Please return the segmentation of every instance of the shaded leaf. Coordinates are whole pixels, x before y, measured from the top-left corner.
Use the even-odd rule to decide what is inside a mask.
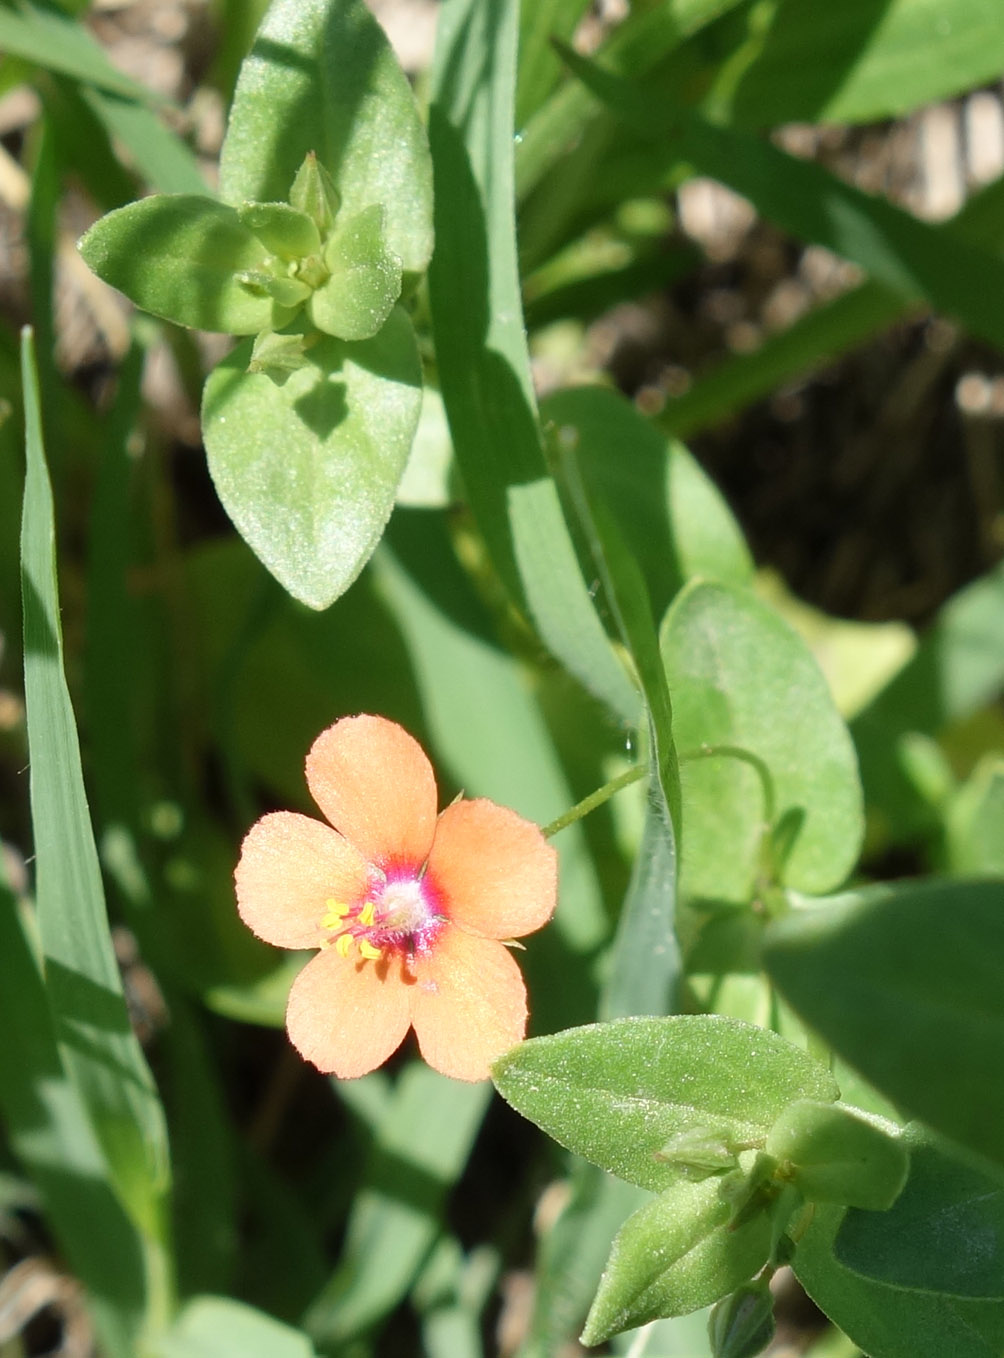
[[[954,883],[931,881],[860,890],[792,913],[768,926],[764,952],[766,970],[786,1000],[837,1052],[898,1105],[974,1151],[1002,1164],[1004,1156],[999,1130],[1004,1123],[1004,1086],[986,1073],[1004,1069],[1004,884],[995,882]]]
[[[905,1187],[889,1211],[848,1210],[833,1243],[838,1262],[859,1275],[893,1286],[930,1294],[989,1299],[1004,1299],[1004,1183],[953,1157],[950,1148],[918,1124],[907,1127],[903,1139],[910,1155],[909,1174]]]

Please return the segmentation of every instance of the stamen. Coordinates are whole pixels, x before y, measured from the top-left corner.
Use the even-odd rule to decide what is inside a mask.
[[[379,960],[382,956],[382,950],[372,944],[369,940],[364,938],[359,943],[359,950],[361,955],[368,960]]]
[[[352,945],[352,936],[346,932],[337,937],[335,941],[335,947],[340,956],[347,957]]]

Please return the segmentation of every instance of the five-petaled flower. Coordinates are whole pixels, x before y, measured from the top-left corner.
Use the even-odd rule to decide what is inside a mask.
[[[306,784],[330,825],[300,814],[279,811],[262,817],[247,834],[235,874],[238,908],[245,923],[264,941],[291,949],[321,948],[294,981],[287,1006],[287,1029],[294,1047],[321,1070],[349,1079],[375,1069],[393,1053],[413,1025],[424,1060],[443,1074],[471,1082],[489,1077],[489,1062],[523,1038],[528,1014],[521,971],[503,942],[541,928],[554,911],[557,875],[556,855],[536,825],[488,799],[456,800],[437,816],[437,789],[431,764],[418,743],[401,726],[378,716],[362,715],[342,719],[318,736],[306,758]]]

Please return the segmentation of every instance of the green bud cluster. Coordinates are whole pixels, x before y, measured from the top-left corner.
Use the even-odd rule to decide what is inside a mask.
[[[273,303],[273,326],[257,335],[248,371],[266,372],[279,382],[308,361],[307,351],[322,333],[347,341],[367,340],[383,326],[402,290],[402,261],[386,245],[384,208],[376,203],[345,218],[337,187],[313,151],[309,153],[295,176],[287,202],[247,202],[237,209],[237,216],[267,252],[261,266],[237,272],[237,281],[252,294],[269,297]]]

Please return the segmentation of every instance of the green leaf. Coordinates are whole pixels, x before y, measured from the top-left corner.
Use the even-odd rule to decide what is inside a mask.
[[[305,256],[321,254],[321,239],[317,225],[311,217],[284,202],[267,203],[247,202],[237,207],[237,216],[241,223],[254,233],[269,252],[287,260],[295,260]]]
[[[159,192],[167,194],[181,193],[204,194],[208,189],[195,152],[145,104],[101,89],[84,87],[80,91],[81,96],[105,128],[106,132],[125,148],[130,162],[148,183]]]
[[[227,1297],[203,1295],[192,1299],[185,1306],[171,1330],[156,1348],[156,1358],[315,1358],[315,1350],[305,1335],[243,1302]]]
[[[909,1175],[905,1187],[889,1211],[849,1210],[834,1241],[835,1256],[844,1267],[865,1277],[892,1286],[930,1294],[989,1299],[1004,1299],[1004,1183],[953,1157],[951,1149],[924,1128],[912,1123],[904,1132],[903,1141],[909,1152]]]
[[[766,1261],[770,1247],[771,1229],[769,1217],[761,1212],[739,1227],[729,1225],[733,1207],[721,1191],[721,1179],[710,1178],[698,1183],[679,1181],[633,1214],[618,1233],[582,1335],[583,1344],[598,1344],[615,1333],[663,1317],[686,1314],[719,1299],[750,1278]]]
[[[530,1040],[497,1061],[492,1072],[497,1086],[508,1102],[560,1143],[612,1173],[657,1192],[681,1176],[678,1164],[662,1155],[668,1142],[685,1134],[715,1135],[737,1149],[762,1143],[775,1119],[794,1098],[836,1099],[837,1087],[824,1066],[770,1031],[715,1015],[685,1015],[662,1018],[626,1018]]]
[[[340,213],[335,230],[325,248],[324,260],[331,277],[314,292],[307,309],[315,325],[324,332],[345,340],[363,340],[375,334],[385,322],[401,292],[401,261],[385,245],[383,208],[375,205],[347,219]]]
[[[783,619],[749,593],[725,585],[697,581],[682,591],[665,617],[661,635],[662,651],[674,703],[674,730],[681,761],[684,818],[682,888],[691,897],[743,902],[751,899],[760,868],[765,823],[787,842],[777,849],[773,870],[782,882],[805,891],[822,891],[843,881],[857,860],[863,829],[861,795],[852,743],[811,652]],[[727,863],[722,860],[721,843],[729,842]]]
[[[750,583],[753,572],[751,556],[736,522],[714,484],[682,445],[661,435],[627,400],[605,387],[579,387],[551,394],[541,404],[541,417],[562,443],[574,435],[577,461],[587,486],[594,487],[613,513],[622,532],[631,542],[643,572],[653,612],[660,618],[677,590],[694,575],[739,585]]]
[[[615,27],[600,51],[602,61],[627,75],[638,77],[670,53],[687,37],[737,5],[741,0],[666,0],[655,6],[635,7],[627,18]],[[567,81],[537,112],[520,132],[516,158],[516,178],[517,196],[521,200],[540,182],[569,145],[581,138],[584,130],[600,110],[599,101],[591,91],[577,81]]]
[[[440,17],[430,124],[436,176],[436,251],[429,273],[430,304],[442,392],[464,488],[497,570],[514,599],[524,604],[545,645],[587,689],[629,723],[637,719],[637,696],[610,646],[583,579],[556,492],[543,457],[521,308],[512,195],[513,115],[518,6],[508,0],[494,12],[471,0],[449,0]]]
[[[860,755],[862,777],[870,807],[876,806],[897,838],[911,838],[930,821],[927,809],[919,804],[902,762],[903,737],[912,731],[936,736],[952,721],[960,719],[996,697],[1004,684],[1004,642],[1000,625],[1001,610],[1004,605],[1004,566],[999,566],[960,591],[947,602],[911,660],[855,719],[851,728]]]
[[[399,258],[406,275],[423,272],[432,250],[432,188],[428,145],[411,89],[378,23],[361,0],[273,0],[239,76],[221,156],[220,185],[222,199],[235,205],[245,201],[285,201],[307,155],[312,152],[330,175],[342,200],[341,212],[347,219],[375,204],[386,211],[385,235],[388,249]]]
[[[793,1263],[794,1271],[812,1299],[871,1358],[998,1358],[1004,1346],[1004,1302],[956,1299],[908,1291],[857,1276],[833,1258],[833,1242],[843,1216],[843,1209],[823,1205],[817,1208],[810,1227],[799,1243]]]
[[[941,100],[994,80],[1004,65],[1004,29],[995,0],[946,0],[934,6],[926,0],[892,0],[878,11],[871,0],[845,0],[839,5],[822,8],[788,1],[777,7],[754,60],[748,64],[726,104],[730,120],[761,127],[792,121],[849,123],[877,121],[902,115],[921,105]]]
[[[935,307],[960,318],[973,333],[1004,346],[1004,320],[993,300],[996,288],[1004,289],[1004,261],[996,253],[976,247],[950,226],[927,225],[884,199],[854,189],[819,165],[787,154],[759,137],[711,124],[684,109],[663,89],[623,80],[563,48],[568,65],[646,142],[656,141],[665,172],[687,166],[693,173],[716,178],[749,199],[763,216],[800,238],[822,245],[853,261],[906,300],[926,299]],[[952,255],[952,270],[944,269],[946,253]]]
[[[797,1100],[785,1109],[770,1130],[765,1145],[766,1152],[782,1163],[782,1171],[808,1201],[833,1201],[878,1213],[892,1206],[903,1188],[908,1170],[908,1157],[894,1125],[882,1124],[862,1112],[839,1103]]]
[[[134,1358],[145,1305],[142,1257],[137,1235],[115,1192],[104,1157],[79,1092],[67,1075],[60,1057],[39,964],[24,917],[3,880],[0,867],[0,1019],[5,1039],[0,1045],[0,1105],[10,1149],[31,1176],[40,1193],[50,1227],[73,1272],[83,1283],[101,1344],[111,1358]]]
[[[862,890],[792,913],[768,926],[764,954],[766,970],[786,1000],[835,1050],[896,1104],[976,1152],[1004,1164],[999,1128],[1004,1124],[1004,1086],[986,1073],[1004,1068],[1004,884],[993,882],[947,883],[935,881]]]
[[[218,365],[207,381],[203,401],[203,425],[210,470],[223,506],[252,550],[290,593],[313,608],[325,608],[352,583],[376,546],[391,511],[418,420],[421,402],[421,370],[409,319],[397,309],[376,337],[353,346],[327,337],[308,351],[309,362],[279,386],[266,374],[246,372],[252,347],[247,340]]]
[[[104,90],[145,102],[151,99],[151,93],[119,70],[110,62],[98,42],[84,26],[50,10],[23,1],[16,10],[6,5],[0,7],[0,48],[7,57],[18,57]]]
[[[1004,876],[1004,761],[997,755],[990,754],[981,759],[972,775],[958,791],[948,806],[945,821],[947,855],[952,870],[957,874]]]
[[[328,1349],[364,1332],[401,1302],[441,1228],[446,1194],[463,1172],[491,1094],[487,1084],[469,1085],[447,1079],[417,1061],[406,1067],[378,1124],[373,1153],[350,1218],[342,1258],[325,1289],[309,1308],[305,1323],[314,1340]]]
[[[270,297],[247,287],[236,278],[241,271],[267,272],[268,255],[263,245],[230,207],[196,194],[156,195],[117,209],[97,221],[78,244],[85,261],[99,276],[128,295],[139,307],[184,326],[247,335],[284,323]]]
[[[576,455],[576,430],[565,429],[559,443],[569,488],[619,632],[634,661],[644,696],[651,756],[649,776],[650,801],[641,853],[646,862],[635,873],[620,917],[603,1009],[604,1017],[635,1013],[663,1013],[675,1007],[675,992],[682,971],[674,927],[678,828],[680,821],[680,785],[671,704],[645,584],[639,565],[624,544],[619,528],[602,501],[590,495],[583,484]]]
[[[146,1060],[131,1027],[109,930],[98,858],[90,822],[73,711],[65,679],[54,553],[55,539],[52,496],[45,462],[31,332],[23,332],[22,371],[26,418],[26,477],[21,540],[26,699],[39,932],[44,955],[46,983],[62,1057],[94,1123],[115,1187],[153,1250],[162,1242],[164,1201],[169,1187],[169,1159],[163,1111]]]

